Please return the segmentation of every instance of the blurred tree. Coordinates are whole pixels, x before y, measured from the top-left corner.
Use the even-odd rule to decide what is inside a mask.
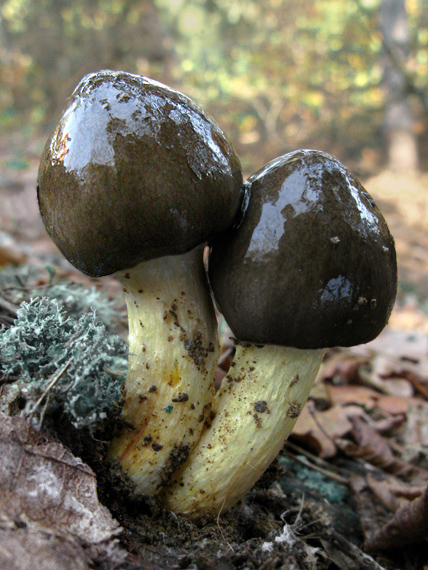
[[[233,140],[247,174],[281,153],[308,146],[329,151],[355,166],[362,156],[375,155],[381,147],[386,99],[383,87],[383,38],[380,26],[381,0],[73,0],[3,0],[0,11],[0,127],[44,126],[57,117],[66,97],[84,73],[105,67],[119,68],[152,76],[185,92],[203,105],[217,120]],[[409,55],[404,67],[412,75],[413,91],[421,92],[428,87],[428,0],[407,0],[408,29],[413,31],[405,48]],[[420,132],[427,128],[426,118],[417,122]],[[418,109],[414,99],[408,99],[414,111]]]
[[[85,73],[107,67],[117,67],[144,73],[148,72],[168,76],[167,70],[173,51],[167,32],[160,24],[152,0],[75,0],[71,2],[65,0],[4,0],[0,13],[0,45],[1,87],[9,91],[0,101],[3,123],[11,114],[16,118],[36,124],[56,118],[64,104],[65,98]]]
[[[245,167],[249,164],[259,166],[277,154],[309,144],[350,158],[358,156],[363,146],[380,144],[383,96],[381,88],[382,69],[379,59],[381,36],[374,17],[370,19],[360,11],[355,0],[236,0],[232,2],[224,0],[155,0],[167,29],[174,29],[174,40],[179,56],[181,79],[193,96],[212,109],[231,133]]]
[[[384,126],[387,149],[388,166],[397,171],[416,171],[418,167],[418,147],[417,138],[414,128],[415,121],[409,99],[409,95],[414,86],[406,70],[410,54],[410,39],[405,0],[382,0],[381,9],[381,24],[385,56],[384,75],[384,84],[386,88]]]

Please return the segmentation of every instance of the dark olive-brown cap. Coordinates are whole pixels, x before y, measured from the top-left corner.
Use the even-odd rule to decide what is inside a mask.
[[[377,336],[387,323],[395,300],[397,284],[397,269],[394,242],[382,215],[372,199],[359,182],[343,165],[331,156],[317,151],[305,150],[288,154],[275,160],[250,177],[245,184],[249,193],[248,205],[239,226],[224,233],[213,241],[209,264],[209,276],[215,298],[229,325],[238,339],[251,342],[308,348],[320,348],[336,346],[350,346],[368,342]]]
[[[239,160],[220,128],[189,98],[155,81],[123,72],[103,71],[84,77],[70,98],[70,102],[47,144],[40,163],[38,195],[40,210],[48,233],[68,260],[81,271],[93,276],[110,274],[156,257],[185,253],[230,225],[238,210],[242,194],[242,176]]]

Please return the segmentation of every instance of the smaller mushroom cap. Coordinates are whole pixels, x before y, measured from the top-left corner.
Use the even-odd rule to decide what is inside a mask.
[[[299,348],[322,348],[336,346],[350,346],[368,342],[377,336],[387,323],[395,300],[397,284],[397,269],[394,242],[383,216],[360,182],[335,158],[319,151],[304,150],[294,152],[276,159],[250,177],[245,184],[249,193],[249,200],[240,225],[227,231],[213,240],[209,264],[209,277],[216,301],[235,335],[241,340],[258,343],[291,346]]]
[[[102,71],[84,77],[72,95],[69,104],[46,145],[39,168],[38,201],[43,220],[49,235],[69,261],[83,272],[93,276],[107,275],[157,257],[185,253],[230,225],[239,209],[242,193],[242,176],[239,160],[221,129],[188,97],[153,80],[123,72]]]

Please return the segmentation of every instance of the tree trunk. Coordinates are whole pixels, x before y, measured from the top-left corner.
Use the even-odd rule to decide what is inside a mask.
[[[418,152],[416,135],[413,130],[413,120],[412,111],[408,99],[408,85],[406,77],[403,71],[403,66],[407,60],[409,52],[409,39],[405,0],[382,0],[381,9],[381,22],[384,39],[385,56],[384,73],[384,82],[386,97],[386,106],[384,120],[384,128],[388,166],[394,170],[402,172],[416,171],[418,166]]]

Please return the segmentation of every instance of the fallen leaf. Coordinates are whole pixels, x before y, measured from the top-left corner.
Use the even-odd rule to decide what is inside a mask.
[[[346,405],[349,404],[354,404],[363,406],[369,410],[373,408],[379,395],[379,393],[369,387],[353,385],[332,386],[334,385],[328,387],[329,392],[331,399],[333,405],[338,404]]]
[[[409,398],[401,396],[386,395],[382,395],[377,398],[377,407],[383,411],[389,414],[394,415],[403,415],[407,414],[408,410],[409,402]]]
[[[394,376],[394,370],[398,369],[398,363],[390,359],[390,357],[379,354],[373,358],[369,367],[364,367],[359,371],[365,383],[376,388],[380,392],[386,394],[405,397],[410,397],[414,395],[414,390],[412,385],[408,380]]]
[[[0,266],[11,264],[14,265],[18,265],[24,263],[27,259],[27,255],[21,250],[19,246],[12,237],[12,236],[5,232],[0,232]]]
[[[406,484],[395,477],[390,475],[386,475],[381,478],[378,471],[375,476],[373,473],[368,473],[366,479],[368,486],[373,493],[382,503],[388,510],[394,513],[409,502],[421,496],[425,492],[426,485],[420,486]]]
[[[369,343],[350,348],[351,353],[370,360],[373,356],[380,355],[384,358],[382,363],[377,365],[379,371],[386,375],[393,373],[396,370],[406,370],[422,376],[426,375],[428,368],[428,334],[413,330],[403,330],[386,327],[382,333],[375,339]]]
[[[416,391],[417,392],[425,397],[425,399],[428,399],[428,378],[423,377],[417,374],[404,370],[398,374],[409,381],[413,386]]]
[[[395,456],[387,440],[382,436],[371,426],[366,423],[360,418],[355,417],[352,419],[353,427],[351,432],[355,442],[347,440],[337,440],[336,443],[344,452],[353,457],[359,458],[387,472],[406,479],[415,483],[428,482],[428,471],[408,463]]]
[[[428,446],[428,404],[422,400],[420,400],[418,405],[414,405],[411,400],[409,403],[410,412],[407,416],[407,420],[403,436],[404,441],[407,446],[416,445]]]
[[[368,361],[367,357],[354,354],[346,350],[341,350],[339,351],[329,353],[325,361],[323,362],[318,377],[324,379],[333,380],[337,383],[346,384],[356,384],[360,382],[360,367],[367,365]]]
[[[405,421],[405,415],[391,415],[391,416],[381,419],[372,422],[371,424],[378,433],[382,435],[393,435],[397,430]]]
[[[350,542],[344,537],[337,532],[333,532],[329,540],[321,540],[324,549],[327,553],[329,557],[340,570],[385,570],[373,558],[362,551],[354,544]]]
[[[58,532],[74,536],[85,542],[98,543],[111,539],[121,531],[119,525],[112,517],[108,510],[98,502],[95,477],[91,469],[60,443],[42,436],[30,428],[23,418],[0,415],[0,511],[4,516],[15,519],[18,515],[46,527],[52,526]]]
[[[293,429],[292,436],[300,442],[304,442],[316,450],[319,455],[324,458],[333,457],[336,453],[337,449],[335,443],[335,439],[343,436],[351,431],[353,426],[349,419],[350,412],[358,413],[354,410],[350,410],[337,404],[326,411],[320,411],[313,409],[312,402],[308,402],[299,417]]]
[[[374,551],[395,548],[399,548],[405,545],[416,544],[428,540],[428,487],[426,487],[423,494],[418,498],[408,503],[399,509],[391,520],[386,524],[375,534],[367,538],[365,546],[369,551]]]

